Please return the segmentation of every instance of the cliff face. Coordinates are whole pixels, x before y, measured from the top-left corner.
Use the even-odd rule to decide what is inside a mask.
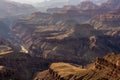
[[[0,52],[0,79],[3,80],[10,80],[8,79],[17,80],[32,80],[34,73],[38,73],[36,72],[44,70],[48,68],[48,65],[51,65],[49,64],[53,62],[50,60],[40,59],[42,58],[31,57],[31,56],[27,54],[14,51],[9,51],[9,52],[4,50],[4,54],[3,52]]]
[[[62,58],[58,60],[54,59],[55,60],[50,59],[46,59],[39,56],[40,57],[32,57],[28,54],[17,52],[16,52],[12,49],[8,49],[10,50],[4,48],[4,53],[2,52],[0,52],[0,79],[5,80],[11,79],[14,80],[32,80],[34,77],[34,80],[38,79],[51,80],[55,80],[59,79],[66,80],[72,79],[72,80],[76,79],[77,80],[86,80],[90,79],[91,80],[95,80],[100,79],[100,80],[104,79],[109,80],[116,80],[120,78],[119,75],[119,65],[120,67],[119,60],[120,56],[119,54],[115,54],[113,53],[106,56],[102,58],[97,58],[96,61],[84,67],[74,64],[73,65],[71,60],[67,61],[64,61],[63,58]],[[68,62],[72,64],[64,63],[60,63],[63,59],[64,62]],[[68,59],[70,54],[65,54],[67,59]],[[5,45],[7,46],[8,42],[7,44],[3,43],[5,44],[0,44],[1,45]],[[1,50],[3,51],[3,49],[1,46],[0,49]],[[70,56],[70,58],[74,59],[74,58]],[[102,53],[103,51],[105,49],[102,49]],[[53,63],[53,62],[58,62],[58,63]],[[48,69],[48,66],[49,68],[49,70],[47,70],[45,69]],[[42,74],[40,71],[43,71]],[[78,58],[78,62],[80,62],[79,60]],[[81,60],[84,62],[86,61]],[[105,41],[104,45],[106,43]],[[74,46],[73,43],[72,46]],[[42,70],[46,70],[47,71],[45,71]],[[56,55],[51,55],[54,56]],[[77,62],[72,62],[75,63]],[[66,42],[63,44],[65,44]],[[53,42],[52,44],[54,44]],[[70,44],[69,42],[68,44]],[[40,73],[38,73],[39,71]],[[49,66],[50,65],[50,68]]]
[[[84,2],[76,6],[72,6],[70,5],[62,7],[57,10],[59,8],[55,8],[49,13],[45,13],[37,12],[33,13],[27,17],[16,20],[16,22],[12,25],[11,30],[12,40],[10,40],[0,39],[0,79],[6,80],[11,79],[16,80],[14,79],[21,80],[32,80],[34,76],[36,80],[40,79],[43,80],[98,80],[119,80],[120,78],[119,67],[120,65],[119,60],[120,56],[115,54],[108,55],[103,58],[100,58],[107,54],[113,52],[120,53],[120,30],[119,26],[120,26],[119,20],[120,22],[120,18],[119,16],[120,10],[118,9],[113,10],[112,8],[109,9],[102,5],[98,6],[90,2]],[[9,28],[3,23],[1,21],[0,26],[0,35],[5,35],[7,34],[3,32],[9,32]],[[85,65],[96,59],[96,57],[100,57],[94,62],[85,67],[79,66],[79,64],[84,65]],[[37,73],[41,71],[44,71],[41,73]],[[62,62],[63,63],[56,63],[58,62]],[[109,4],[111,3],[110,1]],[[55,63],[52,62],[57,62]],[[47,70],[45,71],[42,70]]]
[[[51,67],[50,65],[49,70],[39,73],[35,76],[34,80],[41,79],[48,80],[52,80],[50,79],[55,80],[59,79],[62,80],[115,80],[120,79],[120,78],[119,74],[120,76],[119,67],[120,66],[119,61],[120,55],[118,54],[113,54],[115,53],[111,54],[110,54],[104,57],[105,58],[100,58],[95,61],[94,63],[90,64],[83,68],[82,67],[69,64],[65,63],[55,63],[51,64]],[[45,74],[47,74],[47,78],[46,79]]]
[[[8,41],[8,40],[0,38],[0,80],[10,80],[8,79],[15,80],[32,80],[33,76],[33,74],[39,71],[41,71],[47,69],[49,64],[53,62],[50,60],[46,60],[42,58],[31,57],[29,54],[22,53],[19,48],[18,50],[17,48],[16,50],[17,46],[15,46],[15,43],[13,44]]]
[[[102,15],[97,16],[89,21],[90,24],[94,26],[97,30],[103,30],[106,35],[119,36],[119,29],[120,25],[119,20],[120,22],[120,16],[119,18],[120,14],[119,15],[120,11],[119,13],[120,9],[116,9],[116,10],[109,11],[109,12]]]
[[[80,24],[74,19],[76,19],[75,16],[79,16],[77,13],[73,16],[69,16],[69,18],[66,17],[76,12],[70,12],[65,14],[61,14],[53,14],[35,13],[30,16],[26,18],[20,19],[16,22],[12,29],[13,31],[13,33],[17,40],[18,38],[19,40],[19,41],[29,52],[32,56],[45,58],[46,59],[50,59],[56,61],[64,61],[69,62],[82,63],[83,60],[85,63],[95,59],[97,56],[101,56],[100,57],[110,52],[120,52],[119,50],[120,48],[118,42],[119,44],[119,37],[114,37],[110,35],[106,36],[105,34],[104,36],[104,31],[94,29],[94,27],[88,24]]]
[[[87,24],[80,25],[76,25],[77,22],[70,21],[62,22],[57,23],[55,27],[55,25],[48,26],[44,26],[47,24],[41,25],[40,23],[38,24],[34,22],[34,23],[30,25],[26,22],[30,22],[28,21],[25,22],[19,21],[23,23],[20,24],[17,23],[13,28],[14,28],[13,30],[15,34],[16,38],[20,39],[22,44],[26,47],[31,54],[32,56],[41,57],[53,60],[57,61],[55,59],[64,61],[70,61],[77,62],[74,59],[80,59],[76,56],[80,54],[79,49],[80,44],[86,44],[86,49],[87,48],[89,48],[88,44],[89,46],[89,38],[92,34],[91,33],[93,29],[93,27]],[[64,58],[64,54],[65,54],[68,53],[68,56],[73,56],[73,59],[70,59],[72,58]],[[88,33],[84,34],[84,31],[88,31]],[[19,25],[17,26],[16,26],[17,24]],[[88,43],[85,43],[86,41]],[[78,31],[80,30],[81,32]],[[73,47],[71,46],[74,45]],[[59,58],[54,58],[57,57]],[[82,43],[83,41],[84,43]],[[77,50],[77,54],[76,52]],[[85,39],[85,42],[84,41]],[[77,55],[74,55],[75,54]]]

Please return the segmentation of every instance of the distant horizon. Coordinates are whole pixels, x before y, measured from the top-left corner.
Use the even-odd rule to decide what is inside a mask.
[[[13,1],[23,3],[32,4],[45,1],[46,0],[7,0],[9,1]]]
[[[25,4],[33,4],[34,5],[35,3],[40,3],[45,1],[50,1],[50,0],[7,0],[7,1],[14,1],[14,2],[25,3]],[[78,1],[89,1],[89,0],[78,0]],[[61,1],[61,0],[53,0],[53,1]],[[91,2],[92,0],[90,0]],[[4,1],[4,0],[3,0]],[[52,1],[52,0],[51,0]],[[107,0],[106,1],[107,1]],[[104,1],[103,2],[104,2]]]

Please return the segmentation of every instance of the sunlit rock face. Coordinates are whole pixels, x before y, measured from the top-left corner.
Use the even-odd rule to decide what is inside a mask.
[[[119,54],[115,54],[114,53],[110,54],[102,58],[97,58],[96,61],[93,62],[93,63],[86,65],[88,66],[82,67],[79,65],[70,64],[61,62],[57,63],[55,63],[51,64],[48,70],[42,72],[36,73],[34,80],[40,79],[49,80],[59,79],[62,80],[71,80],[69,79],[74,80],[116,80],[120,78],[119,74],[120,75],[119,69],[120,63],[119,65],[120,59],[119,61],[120,56]]]

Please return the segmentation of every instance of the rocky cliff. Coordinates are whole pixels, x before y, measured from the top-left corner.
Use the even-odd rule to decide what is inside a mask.
[[[46,69],[47,69],[49,64],[53,62],[51,60],[47,60],[40,58],[32,57],[28,54],[23,53],[14,51],[12,50],[13,51],[4,50],[4,52],[0,52],[0,79],[3,80],[10,80],[8,79],[15,80],[32,80],[34,74],[38,72],[38,71],[42,71]]]
[[[88,22],[95,27],[95,29],[99,30],[103,30],[104,31],[106,35],[119,36],[119,32],[120,22],[119,24],[120,19],[120,15],[119,12],[120,14],[120,9],[115,9],[117,10],[112,10],[106,13],[95,17]]]
[[[65,6],[59,10],[61,11],[59,12],[55,12],[51,14],[50,13],[46,13],[36,12],[24,18],[18,19],[11,27],[12,31],[11,35],[14,37],[11,39],[21,47],[22,51],[17,51],[13,50],[12,52],[4,54],[1,55],[2,59],[1,57],[0,65],[6,68],[12,69],[16,70],[12,72],[16,72],[19,76],[20,74],[20,80],[31,80],[34,76],[32,75],[36,74],[38,76],[34,79],[49,80],[55,80],[59,79],[64,80],[70,80],[68,79],[75,80],[90,80],[115,80],[119,79],[119,75],[116,75],[119,70],[118,68],[119,60],[116,65],[116,61],[118,55],[110,55],[103,58],[102,57],[107,54],[113,52],[120,53],[120,49],[119,24],[119,9],[114,10],[103,7],[97,6],[90,2],[91,3],[84,3],[88,5],[83,6],[81,3],[81,5],[87,9],[83,10],[76,8],[76,6]],[[85,65],[96,59],[96,57],[100,57],[95,62],[85,67],[78,66],[80,65],[78,64]],[[50,66],[48,71],[48,67],[52,62],[57,62]],[[42,71],[42,70],[46,70],[46,71],[37,74],[37,72]],[[65,63],[56,63],[58,62],[67,62]],[[27,53],[23,53],[23,51],[25,52]],[[70,64],[65,64],[68,63]]]
[[[16,22],[12,25],[11,30],[13,30],[11,32],[12,40],[10,36],[10,38],[6,40],[7,39],[0,38],[0,80],[10,80],[8,79],[17,80],[53,80],[108,80],[118,80],[120,79],[119,72],[120,60],[119,62],[120,55],[114,54],[110,54],[104,57],[103,56],[109,53],[113,52],[120,53],[120,41],[119,32],[120,34],[119,28],[120,24],[119,23],[119,13],[120,9],[110,10],[110,9],[97,6],[90,2],[85,2],[83,6],[81,3],[78,7],[72,6],[64,6],[64,7],[61,11],[53,14],[47,13],[36,12],[32,14],[27,17],[16,20]],[[1,20],[0,27],[0,35],[8,35],[9,29]],[[84,7],[86,8],[83,10],[77,8]],[[95,62],[91,63],[94,60],[96,60]],[[65,11],[61,12],[63,9]],[[96,59],[96,57],[100,57],[98,58]],[[87,64],[90,63],[92,64]],[[83,66],[86,65],[88,66]]]
[[[73,15],[72,12],[68,12],[70,13],[62,14],[55,14],[37,13],[31,14],[33,15],[26,18],[20,19],[14,24],[12,28],[14,36],[17,38],[15,39],[19,39],[19,43],[21,43],[29,52],[32,56],[40,57],[57,61],[64,61],[69,62],[82,63],[82,61],[87,62],[88,62],[95,59],[97,56],[101,57],[106,54],[112,52],[119,52],[120,47],[119,46],[119,37],[114,37],[110,35],[105,36],[104,31],[98,30],[97,30],[92,26],[83,22],[84,24],[79,24],[81,23],[77,22],[75,16],[79,16],[78,14],[70,17],[70,15],[68,19],[67,16],[72,14]]]
[[[26,22],[21,22],[23,23],[18,24],[18,23],[15,25],[13,30],[15,34],[16,38],[20,39],[22,44],[26,45],[25,46],[31,54],[33,56],[42,57],[44,58],[57,59],[54,57],[58,57],[57,60],[64,60],[64,56],[64,54],[68,53],[68,56],[72,55],[74,59],[78,59],[76,53],[76,56],[73,56],[76,51],[76,49],[79,50],[79,48],[80,44],[84,44],[82,45],[86,44],[86,49],[87,48],[90,48],[87,45],[89,45],[89,38],[86,38],[92,35],[92,33],[93,27],[87,24],[77,25],[77,22],[73,21],[60,22],[55,25],[51,25],[49,26],[45,24],[44,25],[44,26],[39,23],[39,24],[35,22],[30,24],[34,24],[33,25],[29,25],[27,22],[30,22],[26,20]],[[65,59],[67,61],[73,61],[75,60],[71,59],[67,58],[69,59]],[[88,33],[84,34],[84,31],[88,31]],[[87,43],[81,43],[85,40]],[[74,44],[74,47],[70,46]],[[78,55],[80,52],[78,50]],[[80,43],[79,46],[78,43]],[[80,30],[81,32],[78,31]],[[21,33],[22,30],[22,35]],[[51,55],[55,55],[53,56]],[[64,45],[65,44],[67,45]],[[66,50],[67,49],[69,50]]]
[[[66,63],[55,63],[51,64],[51,65],[48,70],[37,74],[34,79],[35,80],[39,79],[43,80],[41,79],[48,80],[59,80],[57,79],[62,80],[119,80],[120,78],[119,64],[119,60],[120,56],[119,54],[115,54],[114,53],[110,54],[106,56],[103,58],[97,58],[96,61],[84,67],[73,65]],[[47,76],[44,75],[47,74]]]
[[[16,47],[14,42],[14,44],[13,44],[9,42],[10,41],[2,38],[0,38],[0,80],[10,80],[8,79],[15,80],[32,80],[33,74],[39,71],[41,71],[49,67],[46,67],[53,61],[47,60],[46,60],[39,58],[32,57],[28,54],[27,54],[20,52],[20,50],[17,45]]]

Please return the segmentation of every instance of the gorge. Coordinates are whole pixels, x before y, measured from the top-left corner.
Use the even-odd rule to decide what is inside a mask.
[[[16,12],[16,8],[18,5],[12,6],[12,11],[10,13],[6,12],[3,13],[9,14],[13,14],[9,16],[4,14],[4,18],[0,18],[0,80],[119,80],[120,78],[119,72],[120,44],[120,6],[119,8],[120,0],[109,0],[99,5],[98,5],[90,1],[86,1],[82,2],[77,5],[66,5],[60,8],[51,8],[47,9],[47,12],[42,12],[36,11],[32,5],[19,4],[19,6],[18,11],[22,12],[19,16]],[[10,6],[15,3],[6,2]],[[8,9],[7,6],[2,8]],[[23,9],[26,5],[27,9]],[[13,13],[17,14],[18,15],[14,15]]]

